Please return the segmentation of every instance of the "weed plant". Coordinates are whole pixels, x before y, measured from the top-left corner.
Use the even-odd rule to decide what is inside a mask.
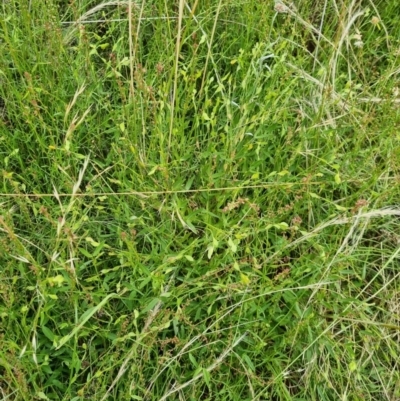
[[[397,0],[298,0],[293,3],[269,0],[203,0],[185,1],[3,0],[0,5],[0,400],[141,400],[145,401],[306,400],[400,400],[400,299],[399,286],[400,264],[400,124],[400,33],[399,6]]]

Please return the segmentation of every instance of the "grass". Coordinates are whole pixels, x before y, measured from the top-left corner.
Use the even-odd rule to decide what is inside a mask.
[[[400,294],[399,290],[400,216],[399,55],[400,43],[397,1],[299,0],[295,5],[278,1],[234,0],[103,2],[91,0],[29,1],[8,0],[1,3],[0,34],[0,150],[1,154],[0,227],[0,400],[9,400],[341,400],[395,400],[400,398]]]

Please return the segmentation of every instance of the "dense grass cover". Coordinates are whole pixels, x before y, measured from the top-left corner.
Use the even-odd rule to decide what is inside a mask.
[[[400,10],[397,0],[298,0],[293,3],[269,0],[147,0],[102,2],[98,0],[3,0],[0,5],[0,400],[242,400],[400,400],[400,260],[400,112]]]

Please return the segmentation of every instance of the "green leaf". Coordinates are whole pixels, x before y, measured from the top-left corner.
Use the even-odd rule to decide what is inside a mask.
[[[159,168],[157,164],[156,166],[153,167],[148,174],[148,176],[150,176],[154,174],[158,169]]]
[[[207,249],[207,255],[208,259],[211,259],[212,256],[214,251],[214,247],[211,245],[209,245]]]
[[[64,345],[73,337],[78,333],[90,318],[108,302],[108,300],[118,295],[119,294],[113,293],[111,294],[110,294],[106,297],[96,306],[89,309],[83,314],[79,320],[79,324],[67,335],[61,338],[57,346],[56,345],[56,349],[59,349]]]
[[[81,253],[88,258],[92,258],[92,255],[85,249],[80,247],[78,248],[80,252]]]
[[[61,287],[63,283],[65,280],[63,276],[62,275],[58,275],[53,277],[48,277],[47,280],[50,286],[54,286]]]
[[[335,204],[335,208],[340,211],[346,211],[350,208],[348,208]]]
[[[279,176],[284,176],[289,174],[289,171],[288,170],[284,170],[278,173]]]
[[[157,298],[154,298],[153,300],[149,302],[149,304],[140,312],[145,313],[149,311],[155,307],[158,302],[160,302],[161,301]]]
[[[46,326],[42,326],[41,328],[43,333],[49,340],[53,341],[55,337],[54,333],[48,328]]]
[[[203,369],[203,372],[204,380],[207,386],[210,387],[211,380],[210,376],[210,372],[206,369]]]
[[[97,247],[101,244],[99,243],[94,240],[93,239],[93,238],[89,236],[90,237],[87,237],[85,238],[86,242],[90,243],[92,246]]]
[[[207,39],[207,35],[205,34],[203,34],[200,40],[199,45],[203,44]]]
[[[202,116],[203,120],[208,121],[210,121],[210,117],[208,116],[206,112],[203,112]]]
[[[248,276],[242,273],[240,273],[240,276],[242,284],[247,285],[251,284],[250,283],[250,280]]]
[[[235,253],[237,250],[237,246],[231,238],[228,239],[228,244],[232,252]]]
[[[192,352],[191,354],[190,351],[188,355],[190,360],[195,368],[199,367],[198,366],[198,364],[195,358],[192,354]]]
[[[272,224],[267,225],[266,229],[268,230],[269,229],[273,227],[280,230],[287,230],[289,226],[288,225],[288,224],[284,222],[280,222],[282,223]]]
[[[353,372],[357,370],[357,364],[355,360],[352,360],[349,365],[349,369],[352,373]]]
[[[255,372],[256,369],[253,363],[250,358],[247,354],[244,354],[241,356],[242,358],[246,363],[249,367],[252,372]]]

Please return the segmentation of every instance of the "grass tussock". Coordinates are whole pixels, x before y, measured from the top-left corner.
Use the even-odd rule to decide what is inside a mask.
[[[400,398],[400,297],[399,293],[400,213],[399,59],[400,51],[398,8],[396,0],[253,1],[229,0],[174,1],[72,1],[8,0],[0,4],[0,344],[0,400],[294,400],[395,400]]]

